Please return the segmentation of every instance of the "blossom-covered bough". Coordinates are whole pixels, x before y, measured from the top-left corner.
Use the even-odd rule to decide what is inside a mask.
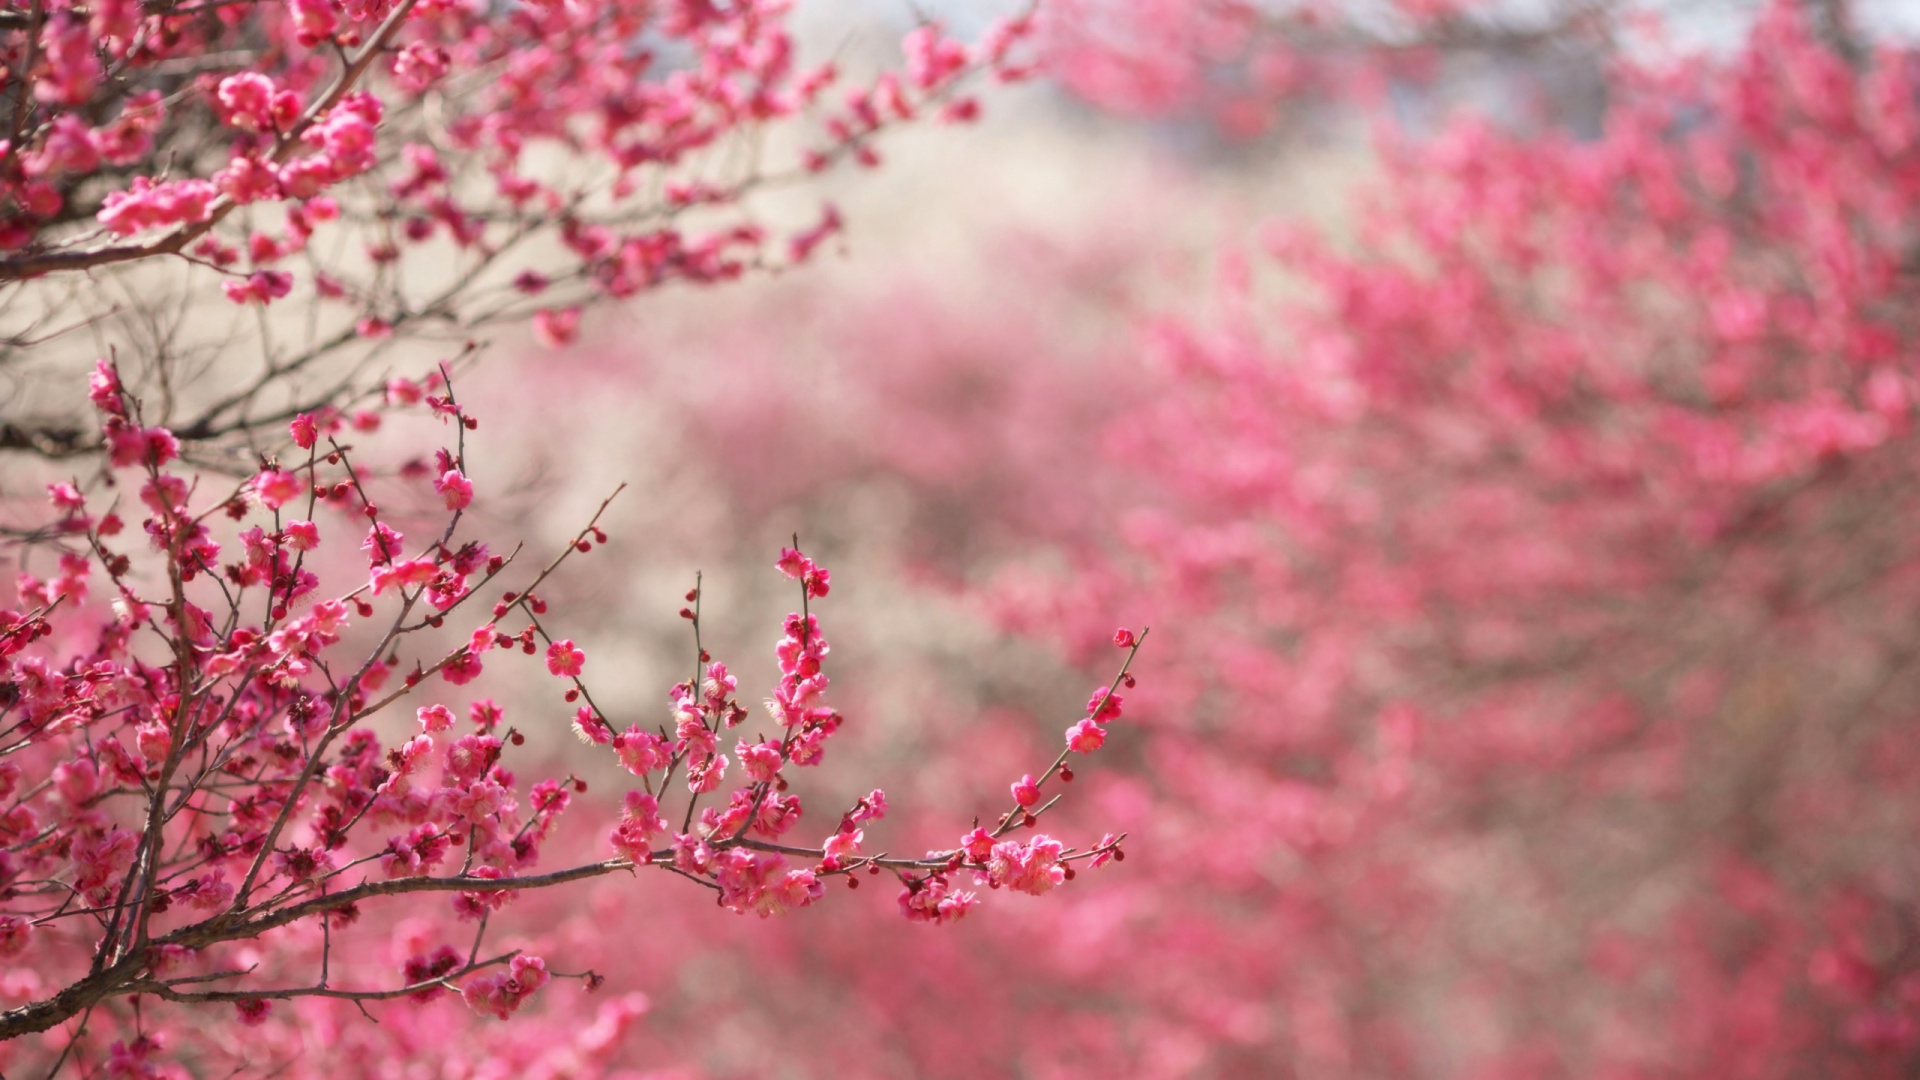
[[[484,947],[489,918],[523,893],[605,875],[656,869],[712,889],[721,907],[766,917],[819,902],[830,880],[893,873],[907,918],[938,923],[962,918],[976,902],[968,881],[1036,895],[1121,854],[1118,836],[1078,849],[1031,830],[1060,797],[1041,803],[1042,785],[1070,782],[1069,754],[1099,747],[1140,642],[1122,630],[1126,658],[1046,769],[1013,785],[1014,807],[949,848],[911,859],[866,852],[866,829],[888,809],[878,788],[846,810],[818,844],[796,842],[802,807],[787,770],[818,765],[844,718],[826,701],[828,644],[811,604],[829,591],[829,573],[794,546],[778,562],[803,593],[777,647],[780,673],[762,722],[738,700],[736,679],[700,646],[700,588],[687,594],[697,669],[672,690],[670,722],[620,724],[596,704],[586,678],[588,651],[558,633],[539,590],[561,566],[607,540],[598,511],[559,554],[515,589],[502,588],[520,560],[460,534],[472,498],[464,438],[477,424],[442,377],[394,391],[452,427],[432,484],[446,507],[443,527],[411,542],[373,500],[379,484],[339,421],[297,416],[281,455],[230,489],[179,472],[179,440],[145,418],[110,362],[100,362],[90,384],[117,477],[139,495],[139,530],[66,483],[53,487],[62,531],[85,548],[62,559],[57,576],[19,581],[27,610],[0,613],[5,698],[0,707],[0,956],[32,973],[38,994],[0,1014],[0,1040],[74,1023],[56,1052],[55,1071],[92,1026],[141,1030],[138,999],[227,1006],[242,1025],[266,1022],[273,1001],[322,996],[364,1003],[459,992],[476,1011],[505,1018],[556,975],[542,957]],[[436,685],[467,686],[516,652],[545,661],[581,740],[617,758],[636,784],[605,841],[611,856],[552,870],[538,867],[561,816],[587,784],[573,775],[527,782],[515,772],[525,736],[489,698],[473,702],[464,721],[431,697]],[[335,939],[386,903],[429,921],[434,939],[380,983],[340,977]],[[272,945],[292,929],[320,934],[318,956],[276,955]],[[411,731],[394,734],[393,714],[413,708]],[[194,1041],[191,1024],[169,1037]]]
[[[883,130],[925,118],[962,122],[976,115],[979,76],[1019,80],[1029,69],[1015,54],[1032,29],[1030,13],[1008,19],[970,46],[925,23],[906,37],[901,68],[854,76],[832,62],[804,63],[783,0],[597,0],[499,5],[431,0],[151,2],[35,0],[0,17],[0,368],[41,369],[63,336],[111,327],[110,343],[140,342],[122,369],[176,436],[190,444],[245,442],[301,413],[365,403],[385,380],[395,342],[425,339],[460,346],[500,324],[529,320],[549,344],[573,339],[585,304],[676,284],[702,286],[805,262],[843,227],[831,202],[769,214],[755,193],[804,180],[845,161],[874,166]],[[94,449],[92,426],[59,405],[17,401],[0,416],[0,448],[66,457]],[[187,375],[239,347],[249,364],[213,381]],[[204,459],[243,469],[253,449]],[[293,300],[300,318],[262,311]]]
[[[700,647],[699,585],[687,599],[698,663],[662,724],[629,721],[597,705],[584,675],[589,657],[540,598],[549,577],[606,542],[601,509],[539,570],[473,530],[466,436],[480,424],[452,387],[495,327],[524,321],[549,348],[572,341],[588,304],[804,264],[844,227],[831,203],[768,208],[757,193],[800,183],[843,162],[876,166],[880,133],[907,122],[972,120],[978,82],[1025,78],[1031,12],[1005,19],[969,45],[924,22],[904,38],[899,68],[850,77],[837,63],[803,63],[784,0],[575,0],[505,5],[424,0],[34,1],[0,14],[0,373],[32,388],[0,405],[0,447],[37,469],[60,462],[45,503],[7,502],[4,534],[32,552],[0,631],[0,1074],[228,1075],[287,1067],[274,1002],[394,1003],[383,1031],[418,1036],[391,1017],[455,990],[476,1013],[507,1018],[554,977],[601,986],[593,969],[563,970],[487,934],[517,897],[590,878],[652,870],[698,883],[730,911],[770,916],[818,902],[830,882],[894,874],[908,919],[948,923],[975,905],[971,883],[1035,894],[1121,854],[1115,835],[1075,848],[1037,832],[1042,787],[1071,781],[1066,755],[1098,747],[1138,643],[1051,767],[1014,785],[1015,807],[922,858],[865,850],[888,802],[877,787],[804,842],[789,769],[817,765],[844,719],[825,699],[827,641],[811,609],[830,579],[794,542],[779,567],[802,584],[801,610],[786,621],[768,720],[739,703],[735,678]],[[614,824],[558,828],[586,781],[572,774],[531,781],[565,715],[508,723],[493,699],[468,697],[514,651],[543,660],[580,738],[633,778]],[[373,435],[387,416],[409,411],[451,426],[433,461],[400,461]],[[639,1010],[627,994],[574,1032],[603,1055]],[[408,342],[442,358],[426,379],[399,378]],[[435,512],[425,519],[403,508],[430,482]],[[374,931],[406,944],[394,963],[366,939]],[[81,407],[77,358],[98,356]],[[455,687],[467,715],[431,695]]]

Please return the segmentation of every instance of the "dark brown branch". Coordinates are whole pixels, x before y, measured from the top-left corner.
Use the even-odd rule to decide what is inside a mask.
[[[263,999],[286,1000],[302,997],[323,997],[363,1002],[394,999],[437,988],[456,989],[450,981],[479,970],[507,962],[519,954],[519,950],[513,950],[488,959],[470,962],[453,972],[399,988],[375,991],[351,991],[319,986],[240,991],[180,991],[172,988],[185,980],[170,981],[138,980],[127,987],[127,993],[149,993],[168,1001],[188,1003],[238,1002]]]
[[[626,859],[612,859],[545,874],[516,878],[436,877],[406,878],[373,882],[248,917],[245,913],[229,911],[150,940],[147,947],[136,951],[67,987],[54,997],[0,1013],[0,1042],[54,1027],[107,998],[152,991],[145,989],[149,960],[161,948],[175,945],[197,950],[223,942],[253,938],[278,927],[373,898],[424,892],[483,892],[550,887],[633,868]],[[238,998],[271,996],[266,993],[239,993]]]

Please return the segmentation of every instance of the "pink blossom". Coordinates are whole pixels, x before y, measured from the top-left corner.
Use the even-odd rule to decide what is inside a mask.
[[[623,856],[637,863],[650,862],[650,848],[653,838],[667,832],[667,824],[660,814],[658,800],[652,795],[637,791],[629,791],[625,797],[621,820],[609,836],[610,843]]]
[[[371,578],[373,595],[379,595],[391,586],[401,588],[429,583],[438,576],[439,569],[431,559],[409,559],[373,568]]]
[[[471,633],[467,647],[468,651],[475,655],[482,654],[494,647],[497,635],[495,624],[488,623],[477,628]]]
[[[492,730],[503,719],[503,710],[490,699],[482,699],[469,704],[469,720],[484,733]]]
[[[546,665],[551,674],[561,677],[577,677],[583,669],[585,658],[584,652],[575,646],[571,639],[563,639],[551,643],[547,652]]]
[[[473,781],[451,793],[451,806],[455,813],[464,823],[486,829],[491,820],[507,811],[510,800],[508,792],[504,785],[490,780],[481,779]]]
[[[38,152],[27,159],[26,170],[30,176],[51,176],[91,173],[100,167],[101,159],[99,136],[79,117],[70,113],[61,115],[54,120]]]
[[[177,438],[165,428],[151,427],[143,429],[121,425],[110,426],[107,432],[110,461],[116,466],[123,467],[139,464],[164,465],[179,456],[180,446]]]
[[[404,47],[393,61],[392,70],[396,84],[409,93],[418,94],[445,76],[449,69],[450,58],[446,50],[421,42],[415,42]]]
[[[1076,753],[1089,754],[1101,747],[1106,737],[1106,732],[1090,718],[1084,718],[1068,729],[1066,733],[1067,746]]]
[[[671,745],[662,737],[633,725],[623,732],[612,737],[611,745],[618,754],[622,764],[633,775],[638,776],[663,769],[671,758]]]
[[[900,910],[909,921],[941,924],[956,921],[970,912],[978,904],[974,892],[953,890],[944,875],[936,874],[928,878],[916,881],[902,890],[897,899]]]
[[[289,0],[289,9],[301,44],[311,47],[330,38],[335,34],[338,24],[338,7],[330,0]]]
[[[263,270],[255,272],[240,280],[230,279],[224,282],[222,287],[228,299],[237,304],[254,304],[265,305],[290,294],[293,282],[292,274],[280,271]]]
[[[484,774],[497,758],[502,748],[500,740],[489,734],[468,734],[454,741],[448,748],[446,754],[446,769],[450,779],[462,782],[469,782]]]
[[[137,844],[136,834],[117,827],[92,837],[83,837],[73,844],[71,855],[75,871],[73,885],[83,894],[97,901],[109,894],[107,887],[132,865]]]
[[[694,794],[707,794],[719,788],[729,764],[728,756],[721,754],[708,754],[689,764],[687,770],[687,789]]]
[[[394,762],[396,775],[411,775],[431,751],[434,744],[430,736],[425,733],[413,736],[397,750],[397,760],[389,759]]]
[[[441,494],[448,510],[463,510],[472,502],[473,487],[470,481],[458,470],[448,470],[439,476],[434,483],[436,492]]]
[[[277,870],[291,882],[302,883],[312,880],[325,874],[334,868],[333,856],[321,848],[294,847],[289,849],[275,852],[273,862]]]
[[[280,470],[267,470],[258,474],[252,482],[253,493],[263,506],[271,510],[277,510],[300,495],[302,486],[298,476],[291,472]]]
[[[1020,780],[1012,785],[1012,793],[1015,800],[1020,806],[1030,808],[1039,802],[1041,795],[1039,788],[1031,774],[1025,774]]]
[[[476,1012],[506,1020],[523,1005],[526,1000],[550,980],[544,959],[522,955],[513,957],[507,971],[473,976],[462,986],[461,995],[467,1005]]]
[[[146,177],[136,177],[129,189],[108,193],[96,218],[115,234],[124,236],[149,229],[204,221],[209,217],[212,203],[218,192],[212,183],[201,180],[179,180],[156,184]]]
[[[51,775],[55,789],[68,807],[77,808],[86,805],[100,791],[100,776],[97,768],[91,760],[82,758],[69,762],[63,762],[52,769]]]
[[[738,848],[729,848],[714,858],[715,868],[714,877],[720,888],[720,903],[739,913],[752,912],[764,919],[812,904],[824,894],[824,888],[812,871],[790,869],[784,857],[777,854],[753,852]]]
[[[159,90],[149,89],[127,96],[117,118],[93,132],[103,160],[115,166],[132,166],[152,153],[156,136],[166,116],[167,106]],[[107,12],[118,5],[125,12],[130,5],[124,5],[124,0],[111,0],[108,4],[95,6],[97,12]]]
[[[96,409],[109,416],[124,416],[124,407],[121,401],[121,387],[117,371],[111,363],[104,359],[98,359],[88,381],[88,397]]]
[[[831,834],[823,846],[824,858],[837,867],[859,857],[861,844],[864,838],[862,829],[843,830]]]
[[[85,507],[85,498],[73,484],[61,482],[48,485],[49,501],[64,514],[73,514],[83,511]]]
[[[830,573],[796,549],[784,548],[776,566],[790,578],[802,581],[808,596],[817,598],[826,596],[829,591]]]
[[[1035,895],[1045,894],[1065,879],[1065,869],[1057,863],[1064,847],[1061,843],[1040,833],[1024,845],[1014,841],[1003,841],[995,844],[987,862],[987,878],[992,885]]]
[[[424,732],[437,732],[446,730],[453,725],[453,715],[445,705],[436,704],[419,708],[417,712],[417,718]]]
[[[821,245],[844,229],[844,222],[836,206],[829,205],[824,209],[821,219],[813,226],[793,236],[789,242],[789,257],[796,263],[807,261]]]
[[[221,170],[213,176],[212,181],[217,190],[238,206],[281,197],[289,193],[283,183],[283,175],[269,165],[251,157],[236,156]]]
[[[389,878],[416,876],[428,873],[441,863],[452,848],[452,841],[449,835],[430,824],[423,824],[415,827],[403,836],[392,836],[379,860],[383,871]]]
[[[758,783],[770,783],[775,777],[784,763],[778,744],[765,742],[749,743],[742,739],[736,746],[736,753],[750,779]]]
[[[297,551],[311,551],[317,549],[320,541],[317,525],[309,520],[297,519],[286,522],[284,529],[288,546]]]
[[[549,348],[558,348],[575,341],[582,310],[575,308],[541,310],[533,316],[532,328],[535,339]]]
[[[873,789],[869,794],[861,798],[854,809],[847,816],[847,820],[856,824],[884,818],[888,810],[887,798],[883,790]]]
[[[311,449],[315,444],[318,433],[316,421],[312,415],[303,413],[296,416],[289,424],[290,433],[296,445],[302,449]]]
[[[1114,833],[1105,833],[1095,848],[1096,853],[1089,862],[1090,867],[1097,868],[1103,866],[1114,859],[1117,850],[1114,846],[1118,839]]]
[[[64,11],[57,11],[46,21],[40,42],[48,71],[32,82],[35,99],[45,104],[84,105],[92,95],[102,74],[93,47],[92,35],[86,21]]]
[[[1086,706],[1089,717],[1097,723],[1104,723],[1120,717],[1123,700],[1119,695],[1111,692],[1113,688],[1103,686],[1092,693]]]
[[[368,110],[358,107],[365,95],[349,95],[348,99],[307,130],[303,137],[305,141],[321,148],[320,160],[326,162],[331,180],[342,180],[366,171],[374,166],[375,127],[378,117],[369,117]]]
[[[157,722],[141,725],[136,729],[136,744],[142,757],[150,764],[160,764],[166,760],[172,748],[172,734],[165,725]]]
[[[166,516],[179,514],[185,510],[190,488],[186,480],[180,476],[163,474],[151,478],[140,487],[140,501],[157,515]]]
[[[298,96],[288,91],[277,90],[271,79],[257,73],[247,72],[229,76],[220,83],[217,94],[226,124],[248,131],[275,130],[288,126],[298,115],[300,104]]]
[[[423,400],[424,390],[414,381],[404,378],[396,377],[388,382],[385,389],[385,400],[390,406],[405,407],[419,404]]]
[[[962,43],[943,36],[941,28],[930,23],[921,26],[907,34],[902,44],[907,60],[906,74],[909,81],[920,90],[930,90],[947,82],[965,68],[967,61],[967,49]]]
[[[384,522],[376,522],[371,528],[360,546],[369,556],[370,565],[375,566],[398,559],[403,552],[404,535]]]
[[[298,199],[314,199],[337,179],[331,162],[321,157],[310,157],[292,161],[280,166],[273,178],[273,187],[277,187],[281,196]],[[242,175],[237,167],[230,167],[226,175],[230,184],[265,191],[270,188],[258,170],[249,170]]]
[[[188,905],[196,911],[217,911],[229,905],[235,894],[234,885],[224,880],[220,871],[215,870],[191,880],[192,892],[188,899]]]
[[[579,740],[586,745],[607,745],[612,742],[614,735],[609,725],[589,705],[582,705],[576,711],[572,729]]]
[[[992,849],[996,841],[986,829],[977,827],[961,838],[960,848],[970,861],[983,864],[990,858]]]

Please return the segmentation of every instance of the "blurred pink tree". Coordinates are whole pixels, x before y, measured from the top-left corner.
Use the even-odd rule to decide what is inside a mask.
[[[885,973],[809,941],[793,977],[817,988],[830,968],[866,1051],[834,1062],[837,1075],[946,1075],[1671,1077],[1907,1076],[1920,1064],[1920,800],[1919,655],[1914,263],[1920,232],[1920,59],[1894,46],[1851,56],[1796,5],[1772,4],[1730,56],[1612,55],[1604,129],[1592,140],[1462,118],[1430,142],[1393,141],[1350,250],[1288,225],[1221,256],[1218,314],[1157,319],[1132,359],[1093,364],[1040,322],[953,308],[942,285],[854,312],[835,341],[870,416],[834,467],[917,484],[922,553],[969,592],[998,561],[987,604],[1001,625],[1091,658],[1115,608],[1152,613],[1160,626],[1142,726],[1112,744],[1130,776],[1101,778],[1091,804],[1142,838],[1124,874],[1098,895],[941,941],[888,940],[923,960]],[[1041,313],[1105,298],[1106,278],[1051,267],[1006,289]],[[1211,34],[1207,6],[1146,5],[1177,27],[1162,44]],[[1192,87],[1151,75],[1121,89],[1176,101]],[[775,441],[832,435],[795,413]],[[755,1015],[802,1022],[771,1000]]]

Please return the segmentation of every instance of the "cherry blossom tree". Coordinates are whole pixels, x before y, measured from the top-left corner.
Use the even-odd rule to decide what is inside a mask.
[[[447,513],[439,532],[410,544],[373,499],[387,480],[362,464],[339,419],[294,418],[288,458],[219,493],[177,471],[179,440],[145,418],[105,360],[90,381],[114,468],[137,487],[152,555],[127,548],[117,508],[99,510],[71,483],[52,486],[60,531],[80,544],[45,582],[23,574],[17,588],[28,609],[5,614],[4,851],[0,943],[20,971],[9,990],[28,999],[0,1014],[0,1032],[10,1041],[68,1024],[51,1065],[139,1067],[157,1054],[266,1067],[198,1024],[152,1018],[129,999],[228,1009],[242,1026],[266,1022],[275,1002],[314,997],[351,1002],[424,1001],[454,989],[473,1010],[505,1019],[556,975],[541,956],[482,949],[490,917],[524,893],[609,874],[655,869],[705,885],[722,908],[767,917],[817,903],[829,882],[891,871],[907,919],[949,923],[975,906],[969,881],[1038,895],[1120,853],[1114,835],[1077,851],[1043,834],[1015,837],[1053,806],[1069,754],[1098,748],[1138,641],[1122,631],[1128,662],[1092,698],[1050,765],[1013,783],[1011,809],[949,849],[910,859],[863,851],[866,831],[889,807],[877,788],[844,811],[819,845],[792,841],[803,807],[784,770],[818,765],[844,718],[825,698],[827,641],[810,605],[830,592],[829,572],[793,547],[777,563],[802,593],[776,650],[782,675],[767,701],[771,739],[739,701],[737,680],[701,647],[700,584],[686,594],[692,675],[670,693],[670,724],[618,723],[596,704],[586,679],[588,651],[559,632],[538,590],[565,563],[608,541],[596,514],[544,568],[502,591],[518,556],[459,534],[475,489],[466,475],[465,436],[478,425],[445,383],[391,387],[452,427],[432,484]],[[525,736],[490,699],[474,700],[462,718],[443,702],[418,703],[411,737],[382,739],[375,717],[429,697],[435,685],[467,686],[515,651],[544,659],[581,741],[614,757],[633,779],[601,857],[555,870],[533,871],[561,816],[587,784],[573,775],[525,782],[511,765]],[[409,913],[420,948],[373,986],[335,968],[335,939],[353,972],[351,927],[383,904]],[[364,569],[326,560],[341,532],[365,524]],[[478,624],[448,641],[437,634],[450,619]],[[88,604],[98,568],[111,605]],[[320,952],[276,943],[318,933]],[[603,978],[591,969],[569,974],[593,990]],[[352,586],[329,592],[321,572]],[[497,595],[485,616],[466,613]]]
[[[534,570],[522,546],[473,526],[478,486],[466,443],[481,418],[454,395],[454,374],[484,348],[479,332],[518,319],[550,347],[573,339],[585,306],[675,284],[710,285],[806,262],[844,223],[830,203],[798,224],[763,220],[751,197],[851,161],[874,166],[883,129],[924,117],[963,122],[977,113],[972,84],[1021,78],[1031,16],[1017,14],[966,45],[926,22],[906,36],[900,68],[851,82],[832,63],[803,65],[781,2],[572,3],[503,7],[428,2],[34,3],[1,13],[0,300],[9,328],[0,362],[37,389],[10,402],[0,443],[45,498],[22,502],[10,477],[7,510],[23,566],[0,632],[0,1072],[127,1076],[334,1074],[345,1064],[314,1046],[360,1046],[369,1062],[447,1050],[461,1017],[512,1018],[556,979],[599,991],[605,939],[565,956],[535,951],[501,911],[574,883],[617,875],[685,878],[728,912],[770,919],[890,874],[904,920],[952,924],[989,888],[1038,895],[1122,855],[1119,835],[1073,845],[1033,830],[1120,710],[1138,638],[1116,634],[1123,658],[1043,764],[1011,784],[1006,810],[921,856],[888,853],[869,837],[889,808],[879,787],[804,829],[793,770],[818,766],[846,718],[827,695],[828,641],[813,607],[830,592],[830,574],[792,542],[776,563],[801,596],[782,626],[764,719],[702,642],[702,584],[685,593],[686,671],[657,717],[624,716],[597,703],[588,680],[606,663],[541,592],[607,542],[605,503]],[[555,1007],[515,1037],[486,1039],[480,1068],[607,1066],[645,1001],[628,990],[583,1021]],[[534,777],[554,756],[528,743],[568,724],[581,743],[622,777],[622,793],[561,820],[590,787],[581,775]],[[541,668],[566,715],[509,718],[484,689],[511,663]],[[439,432],[425,458],[382,433],[383,422]],[[88,374],[64,371],[70,341],[91,334],[102,346]],[[395,375],[401,341],[439,360]],[[341,1035],[342,1018],[378,1034]]]
[[[928,23],[908,34],[900,67],[859,78],[801,56],[785,2],[538,3],[505,9],[433,1],[248,3],[35,3],[8,11],[0,28],[7,74],[0,105],[8,119],[0,179],[0,283],[7,367],[35,371],[62,336],[107,326],[102,344],[124,350],[123,373],[186,444],[243,442],[252,429],[278,431],[295,413],[353,409],[377,398],[397,341],[424,340],[454,351],[500,323],[530,320],[543,341],[571,340],[584,305],[674,284],[705,285],[807,261],[843,224],[830,202],[768,218],[752,199],[846,163],[877,165],[882,130],[922,118],[961,121],[976,115],[978,75],[1018,80],[1031,16],[1015,16],[967,46]],[[63,456],[94,450],[94,428],[63,399],[42,404],[23,392],[0,426],[0,448]],[[238,348],[249,363],[203,373]],[[292,300],[304,317],[268,319]]]

